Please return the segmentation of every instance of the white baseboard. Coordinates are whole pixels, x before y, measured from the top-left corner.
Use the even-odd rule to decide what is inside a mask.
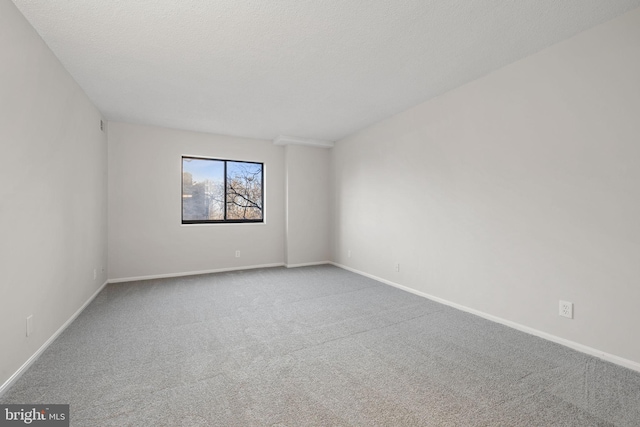
[[[253,269],[266,268],[281,267],[285,265],[284,263],[274,263],[270,264],[243,266],[215,269],[184,272],[154,275],[109,279],[107,283],[118,283],[136,281],[177,277],[206,274],[233,271],[237,271]]]
[[[581,352],[624,367],[635,371],[640,372],[640,363],[636,362],[575,342],[502,318],[468,307],[413,289],[359,270],[337,263],[331,262],[332,265],[378,281],[414,294],[443,304],[478,316],[486,319],[512,328],[565,346]]]
[[[0,398],[20,377],[40,356],[55,340],[82,312],[95,298],[103,289],[108,284],[106,280],[73,315],[35,352],[19,369],[0,386]]]
[[[286,269],[287,268],[294,268],[310,266],[333,264],[332,262],[328,261],[322,261],[318,262],[301,263],[297,264],[285,264]]]

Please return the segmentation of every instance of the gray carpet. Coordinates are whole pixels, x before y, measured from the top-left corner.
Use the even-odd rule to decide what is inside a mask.
[[[290,269],[276,268],[109,285],[0,400],[4,403],[70,403],[72,426],[555,426],[640,426],[640,374],[331,266]]]

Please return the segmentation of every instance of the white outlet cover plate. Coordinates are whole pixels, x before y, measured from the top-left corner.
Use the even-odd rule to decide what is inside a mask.
[[[559,315],[563,317],[567,317],[568,318],[573,319],[573,303],[571,302],[559,300]]]
[[[26,336],[29,337],[33,332],[33,315],[31,315],[26,318]]]

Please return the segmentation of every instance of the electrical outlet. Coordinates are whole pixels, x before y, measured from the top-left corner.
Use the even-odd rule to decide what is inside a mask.
[[[33,332],[33,315],[29,315],[26,319],[26,337],[29,337]]]
[[[559,300],[559,315],[566,318],[573,319],[573,303],[571,302]]]
[[[401,264],[397,263],[395,265],[395,270],[396,272],[400,272],[400,265]]]
[[[238,258],[240,257],[240,250],[236,250],[235,253],[235,257]]]
[[[96,280],[97,276],[97,271],[95,268],[93,271],[93,279]]]
[[[350,249],[349,251],[348,249],[347,256],[349,258],[351,258],[351,254],[352,254]]]

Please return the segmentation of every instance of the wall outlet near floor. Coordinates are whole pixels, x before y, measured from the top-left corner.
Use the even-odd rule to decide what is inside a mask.
[[[29,315],[26,319],[26,337],[29,337],[33,332],[33,315]]]
[[[240,250],[236,250],[235,253],[235,257],[238,258],[240,257]]]
[[[573,319],[573,303],[571,302],[559,300],[559,314],[560,316],[568,318]]]
[[[351,250],[348,250],[347,253],[347,257],[350,258],[351,258],[351,253],[352,255]]]
[[[93,273],[93,279],[96,280],[97,276],[97,269],[94,268]]]
[[[399,263],[395,263],[395,267],[394,268],[396,272],[400,272],[400,265]]]

